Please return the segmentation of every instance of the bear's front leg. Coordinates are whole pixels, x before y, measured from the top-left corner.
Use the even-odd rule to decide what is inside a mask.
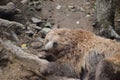
[[[70,64],[64,62],[65,63],[57,62],[56,60],[55,62],[51,62],[48,64],[45,67],[47,67],[47,68],[43,68],[43,71],[42,72],[43,75],[48,76],[48,75],[65,76],[65,77],[70,77],[70,78],[79,78],[79,74],[76,73],[76,71],[74,69]],[[44,67],[44,66],[43,67]]]
[[[112,57],[102,60],[98,65],[96,71],[96,75],[95,80],[120,80],[120,59],[119,59],[117,55],[117,57],[115,56],[113,57]]]

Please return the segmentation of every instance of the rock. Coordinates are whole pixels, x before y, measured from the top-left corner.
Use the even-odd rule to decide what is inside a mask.
[[[78,21],[76,21],[76,24],[80,24],[80,22]]]
[[[25,33],[30,37],[32,37],[34,33],[32,30],[27,31]]]
[[[98,27],[98,22],[95,20],[92,24],[93,27],[96,28]]]
[[[51,28],[52,26],[50,22],[47,22],[45,25],[45,27]]]
[[[35,24],[30,24],[29,26],[35,29],[40,30],[41,30],[41,27],[40,27]]]
[[[73,6],[69,5],[68,8],[71,9],[76,8]]]
[[[24,32],[27,34],[33,34],[35,33],[31,30]]]
[[[90,5],[90,2],[86,2],[87,5]]]
[[[118,22],[120,22],[120,19],[115,20]]]
[[[32,7],[36,10],[39,11],[43,10],[42,9],[41,3],[42,4],[40,0],[36,0],[34,1],[30,1],[28,5],[31,7]]]
[[[77,11],[76,7],[71,5],[69,5],[68,8],[70,11],[75,12]]]
[[[36,39],[37,41],[44,42],[44,39],[40,37],[37,37]]]
[[[48,28],[44,28],[40,31],[39,35],[43,38],[45,38],[46,34],[52,29]]]
[[[57,10],[61,9],[62,6],[61,5],[57,5],[56,9],[59,9]]]
[[[41,4],[38,5],[34,8],[38,11],[41,11],[42,9],[42,8]]]
[[[41,30],[41,27],[37,26],[33,26],[34,29]]]
[[[86,10],[82,7],[80,7],[80,10],[83,12]]]
[[[33,17],[32,16],[31,21],[36,24],[41,22],[43,21],[37,18]]]
[[[87,13],[86,18],[88,18],[92,15],[88,14]]]
[[[52,29],[48,28],[43,28],[42,31],[43,32],[46,34]]]
[[[22,0],[21,3],[24,4],[28,3],[30,1],[28,0]]]
[[[41,48],[43,44],[42,42],[32,42],[31,45],[32,48],[35,49]]]

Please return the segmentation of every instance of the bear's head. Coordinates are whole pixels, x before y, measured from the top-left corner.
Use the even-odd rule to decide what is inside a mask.
[[[45,48],[45,51],[49,53],[53,53],[51,54],[57,57],[59,57],[67,53],[66,51],[70,51],[69,50],[72,46],[72,41],[70,37],[71,30],[67,29],[54,29],[52,30],[46,35],[44,44]]]

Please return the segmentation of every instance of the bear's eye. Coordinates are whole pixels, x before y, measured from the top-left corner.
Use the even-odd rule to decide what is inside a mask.
[[[56,42],[55,43],[54,41],[53,46],[55,49],[58,45],[58,43]]]

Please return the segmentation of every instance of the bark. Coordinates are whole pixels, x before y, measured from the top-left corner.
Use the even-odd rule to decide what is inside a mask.
[[[111,38],[120,39],[120,37],[116,32],[114,29],[114,23],[115,9],[115,5],[114,0],[98,0],[96,1],[97,13],[97,20],[99,24],[100,30],[100,35],[104,36],[108,38]]]

